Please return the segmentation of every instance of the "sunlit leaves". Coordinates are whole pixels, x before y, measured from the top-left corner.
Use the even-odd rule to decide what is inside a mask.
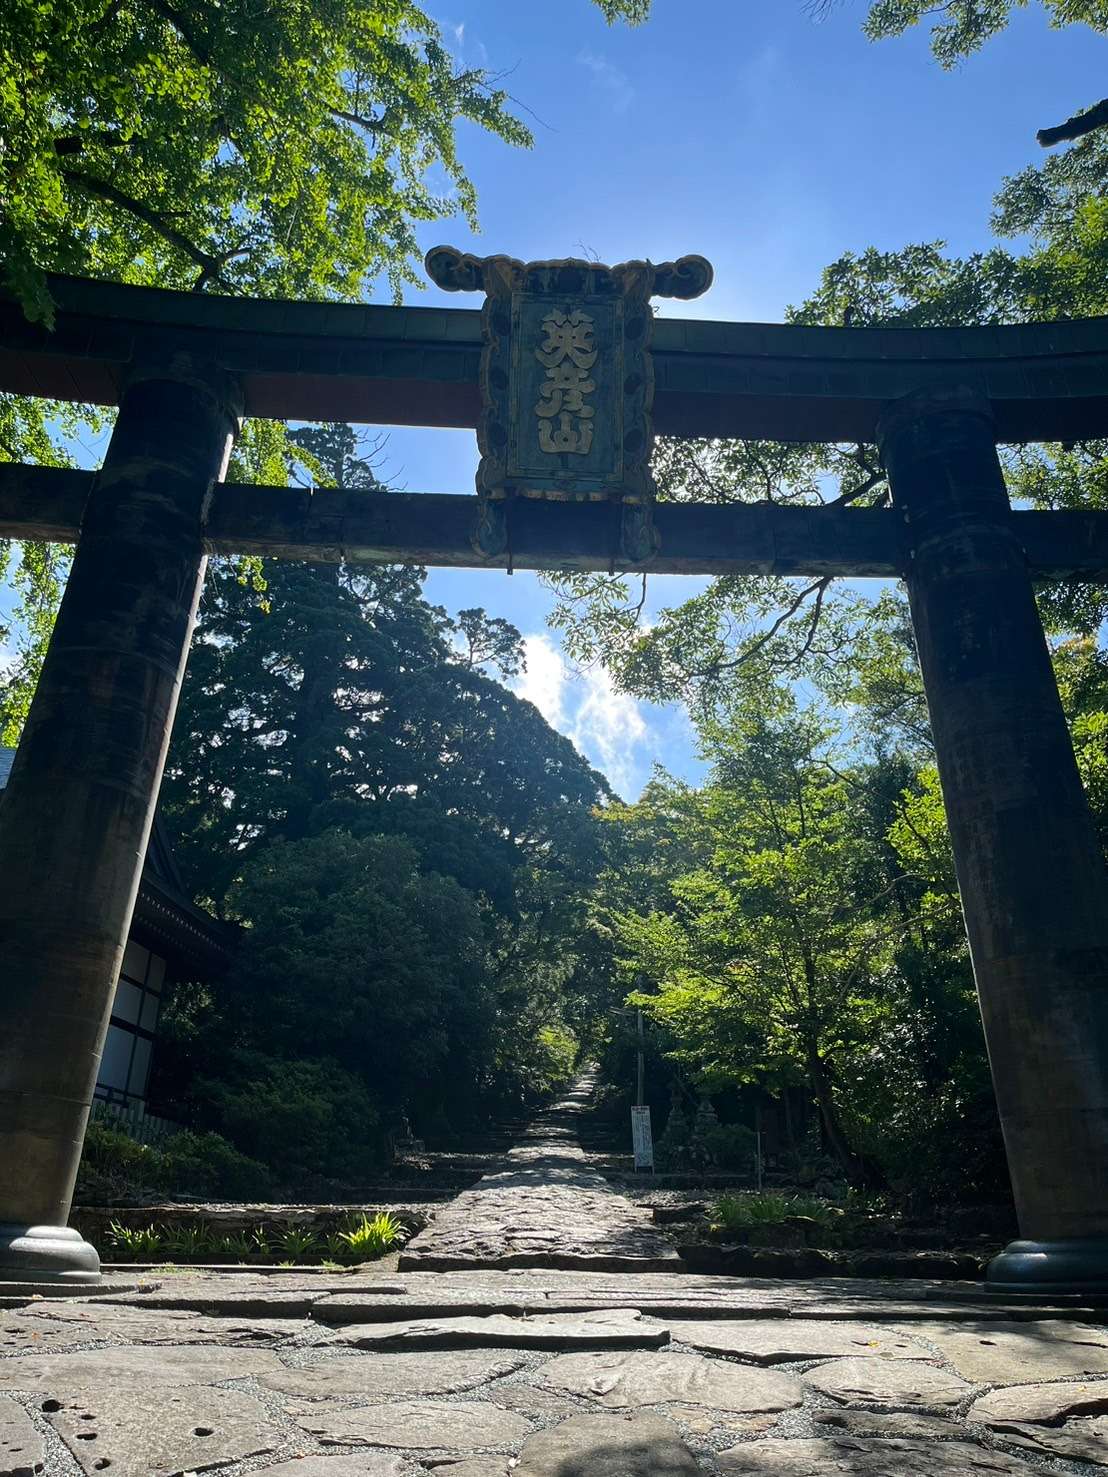
[[[6,279],[35,314],[49,311],[40,271],[52,269],[170,286],[314,297],[358,297],[377,276],[386,275],[395,291],[416,278],[416,224],[460,214],[475,225],[475,190],[457,155],[455,128],[467,122],[518,146],[531,139],[494,74],[457,62],[433,19],[410,0],[276,0],[261,7],[253,0],[49,0],[11,0],[0,21],[0,171],[5,207],[3,250]],[[644,20],[644,0],[604,0],[607,19]]]
[[[260,9],[250,0],[214,6],[205,0],[127,0],[106,6],[73,0],[44,7],[24,0],[6,8],[0,32],[0,69],[9,79],[0,96],[6,150],[1,164],[7,201],[5,272],[33,308],[42,304],[34,272],[51,269],[173,286],[313,297],[352,297],[383,272],[396,288],[414,276],[416,222],[474,210],[473,189],[456,155],[454,128],[464,119],[519,145],[530,138],[486,72],[459,67],[442,42],[436,25],[409,0],[315,0],[309,7],[282,0]]]
[[[610,24],[617,20],[624,20],[631,24],[638,24],[646,20],[650,14],[651,0],[595,0]]]
[[[1014,10],[1026,6],[1028,0],[949,0],[937,6],[933,0],[878,0],[872,6],[865,24],[865,31],[873,40],[898,35],[923,20],[931,23],[931,46],[936,59],[946,68],[952,67],[1006,27]],[[1048,8],[1055,13],[1055,24],[1061,24],[1060,11],[1078,9],[1103,9],[1093,0],[1047,0]]]

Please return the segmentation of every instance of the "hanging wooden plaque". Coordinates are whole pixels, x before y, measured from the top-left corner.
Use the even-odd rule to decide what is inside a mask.
[[[621,504],[620,562],[644,564],[657,552],[651,513],[655,490],[650,467],[653,438],[652,295],[694,298],[711,286],[712,268],[702,257],[687,256],[674,263],[627,262],[613,267],[582,260],[524,262],[503,256],[480,258],[443,245],[427,253],[425,266],[433,282],[449,291],[485,291],[481,371],[482,415],[478,430],[481,459],[476,479],[480,502],[474,544],[489,559],[504,554],[510,540],[505,504],[515,497],[610,501]]]

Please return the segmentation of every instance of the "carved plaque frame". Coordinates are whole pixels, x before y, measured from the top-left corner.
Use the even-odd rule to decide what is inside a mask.
[[[581,260],[523,262],[506,256],[477,257],[444,245],[429,251],[424,265],[433,281],[445,290],[486,292],[482,315],[483,341],[479,380],[483,406],[477,437],[482,458],[476,475],[480,506],[473,544],[490,559],[510,552],[507,505],[515,497],[613,502],[622,505],[621,559],[644,564],[657,549],[651,514],[655,491],[651,468],[654,377],[650,348],[653,328],[652,294],[691,299],[710,287],[713,269],[702,257],[690,256],[671,263],[628,262],[613,267]]]

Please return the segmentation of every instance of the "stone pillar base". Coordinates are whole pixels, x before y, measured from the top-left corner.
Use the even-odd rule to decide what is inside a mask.
[[[1037,1241],[1020,1239],[1012,1242],[987,1266],[986,1287],[988,1291],[1026,1294],[1071,1296],[1085,1293],[1108,1294],[1108,1236]]]
[[[94,1248],[73,1228],[40,1225],[32,1226],[0,1222],[0,1282],[38,1283],[67,1286],[95,1286],[101,1282],[100,1258]]]

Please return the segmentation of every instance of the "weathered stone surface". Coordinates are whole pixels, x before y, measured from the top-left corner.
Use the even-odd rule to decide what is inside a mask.
[[[1064,1422],[1060,1428],[1027,1423],[998,1421],[990,1423],[990,1427],[1003,1441],[1041,1454],[1101,1465],[1108,1465],[1108,1417],[1094,1417],[1089,1419],[1078,1418]]]
[[[507,1457],[482,1456],[453,1460],[448,1458],[436,1463],[431,1470],[445,1477],[512,1477],[513,1470]]]
[[[718,1454],[720,1471],[762,1477],[872,1477],[1041,1477],[1041,1469],[1015,1458],[965,1442],[922,1442],[888,1439],[867,1441],[846,1437],[823,1440],[766,1440],[746,1444]]]
[[[298,1423],[324,1443],[339,1445],[362,1445],[411,1450],[478,1450],[516,1446],[531,1430],[530,1423],[519,1415],[486,1402],[424,1400],[342,1409],[327,1405],[318,1407],[311,1415],[300,1413]]]
[[[669,1342],[670,1335],[664,1323],[644,1317],[638,1310],[604,1310],[574,1314],[538,1315],[526,1318],[514,1318],[500,1315],[423,1320],[399,1320],[387,1323],[357,1324],[339,1330],[329,1341],[366,1349],[385,1350],[414,1348],[447,1349],[470,1347],[506,1347],[559,1350],[583,1348],[657,1348]]]
[[[668,1273],[637,1272],[633,1278],[583,1269],[535,1268],[492,1272],[475,1267],[452,1273],[406,1272],[395,1278],[396,1294],[381,1291],[382,1283],[364,1272],[350,1278],[339,1289],[332,1279],[319,1279],[325,1292],[313,1302],[312,1317],[329,1323],[378,1322],[398,1317],[427,1318],[631,1308],[656,1316],[693,1319],[798,1317],[807,1320],[842,1322],[856,1320],[884,1327],[923,1321],[955,1322],[1055,1316],[1057,1309],[1037,1309],[1031,1304],[1009,1306],[986,1297],[978,1283],[952,1287],[938,1282],[841,1278],[807,1281]],[[1068,1317],[1095,1320],[1093,1307],[1068,1311]],[[1108,1306],[1101,1321],[1108,1322]]]
[[[912,1440],[966,1438],[966,1428],[952,1421],[922,1412],[877,1412],[843,1409],[821,1411],[814,1414],[816,1424],[832,1427],[851,1436],[887,1437]]]
[[[766,1320],[673,1320],[669,1325],[670,1339],[706,1351],[730,1354],[764,1364],[864,1355],[877,1355],[885,1358],[926,1360],[931,1356],[925,1347],[899,1331],[862,1324],[809,1321],[797,1318]]]
[[[1108,1380],[1101,1381],[1017,1386],[993,1391],[975,1403],[966,1418],[973,1425],[983,1424],[1003,1440],[1033,1451],[1101,1465],[1108,1465]]]
[[[403,1457],[384,1451],[368,1451],[353,1454],[339,1455],[312,1455],[264,1468],[265,1477],[404,1477],[409,1469]],[[452,1466],[448,1469],[453,1477],[465,1477],[460,1468]]]
[[[47,1394],[112,1385],[174,1385],[211,1384],[234,1378],[271,1373],[283,1368],[274,1354],[266,1350],[246,1349],[227,1350],[216,1348],[117,1348],[113,1347],[46,1355],[17,1356],[0,1360],[0,1389],[39,1392]]]
[[[591,1399],[611,1408],[631,1408],[675,1401],[742,1413],[782,1410],[800,1404],[804,1394],[798,1381],[789,1375],[703,1358],[697,1354],[659,1353],[588,1353],[560,1356],[539,1369],[538,1379],[548,1386]]]
[[[48,1418],[87,1475],[97,1477],[107,1469],[115,1477],[172,1477],[270,1452],[280,1447],[286,1437],[257,1398],[238,1391],[192,1387],[177,1390],[119,1385],[66,1398],[58,1410],[48,1411]]]
[[[340,1283],[331,1278],[291,1278],[232,1273],[217,1274],[182,1274],[149,1291],[116,1295],[103,1299],[104,1303],[146,1309],[192,1311],[210,1315],[243,1318],[269,1317],[300,1318],[307,1316],[314,1305],[332,1293],[344,1292],[350,1287],[352,1278]]]
[[[714,1410],[706,1406],[667,1402],[665,1406],[665,1417],[677,1423],[686,1432],[704,1435],[717,1431],[746,1436],[763,1435],[772,1430],[777,1423],[781,1413],[775,1412],[744,1416],[734,1412]]]
[[[808,1371],[803,1377],[806,1383],[845,1405],[955,1407],[972,1392],[972,1386],[960,1378],[920,1361],[859,1357],[840,1359]]]
[[[7,1352],[15,1350],[29,1352],[64,1346],[108,1335],[82,1331],[36,1316],[11,1312],[0,1316],[0,1350]]]
[[[261,1385],[277,1392],[309,1399],[342,1396],[370,1399],[386,1396],[433,1395],[462,1392],[513,1372],[523,1364],[525,1356],[465,1350],[456,1352],[398,1353],[383,1355],[368,1354],[330,1359],[295,1368],[283,1366],[259,1375]]]
[[[924,1336],[938,1347],[944,1358],[965,1378],[977,1384],[1012,1385],[1022,1382],[1032,1383],[1083,1375],[1108,1375],[1108,1333],[1091,1326],[1059,1320],[1013,1323],[982,1320],[955,1326],[929,1325]]]
[[[438,1292],[417,1288],[403,1298],[378,1296],[373,1293],[329,1296],[318,1301],[312,1308],[312,1319],[326,1325],[374,1324],[389,1321],[441,1320],[459,1317],[522,1316],[550,1311],[543,1289],[519,1292],[506,1288],[475,1283],[455,1291],[446,1287]],[[570,1311],[577,1311],[581,1303],[575,1300]],[[419,1282],[427,1279],[420,1273]]]
[[[532,1435],[525,1444],[519,1464],[514,1468],[514,1477],[697,1477],[699,1466],[672,1423],[651,1415],[640,1414],[627,1417],[584,1414]]]
[[[488,1175],[441,1210],[432,1225],[415,1238],[400,1255],[401,1271],[444,1270],[479,1266],[483,1268],[585,1268],[633,1271],[680,1269],[680,1260],[671,1242],[652,1223],[649,1211],[632,1204],[591,1167],[575,1139],[575,1119],[589,1101],[593,1079],[586,1073],[563,1101],[537,1120],[522,1143],[508,1154],[504,1171]]]
[[[860,1320],[885,1325],[921,1320],[968,1321],[1058,1317],[1057,1307],[1036,1307],[1028,1301],[1010,1306],[984,1294],[979,1283],[955,1285],[919,1280],[836,1278],[808,1282],[669,1272],[638,1272],[633,1280],[601,1271],[541,1268],[486,1272],[477,1266],[458,1276],[416,1271],[398,1274],[376,1263],[355,1272],[340,1274],[284,1271],[266,1276],[245,1269],[215,1274],[201,1268],[143,1281],[147,1292],[127,1291],[128,1281],[107,1273],[110,1291],[94,1300],[98,1304],[177,1308],[252,1319],[263,1304],[267,1316],[297,1317],[297,1304],[332,1323],[382,1321],[393,1316],[430,1317],[531,1310],[572,1311],[576,1309],[634,1307],[664,1315],[701,1318],[798,1316],[828,1321]],[[1092,1298],[1084,1306],[1065,1310],[1069,1320],[1108,1323],[1108,1301],[1097,1308]],[[30,1313],[56,1301],[32,1298],[26,1289],[18,1303]]]
[[[977,1400],[969,1410],[967,1420],[971,1422],[1015,1421],[1046,1424],[1059,1422],[1073,1415],[1095,1415],[1108,1413],[1108,1380],[1020,1386],[994,1390]]]
[[[96,1338],[126,1343],[171,1342],[175,1343],[268,1344],[305,1335],[318,1335],[319,1329],[308,1319],[212,1317],[185,1310],[146,1308],[96,1303],[65,1302],[38,1308],[35,1317],[36,1324],[60,1324],[65,1338],[72,1341]]]
[[[546,1420],[553,1418],[562,1418],[581,1413],[579,1405],[567,1397],[550,1390],[527,1384],[510,1383],[497,1385],[489,1391],[489,1399],[506,1409],[513,1410],[531,1419]]]
[[[44,1448],[42,1438],[24,1409],[8,1397],[0,1396],[0,1474],[4,1477],[33,1477],[44,1470]]]

